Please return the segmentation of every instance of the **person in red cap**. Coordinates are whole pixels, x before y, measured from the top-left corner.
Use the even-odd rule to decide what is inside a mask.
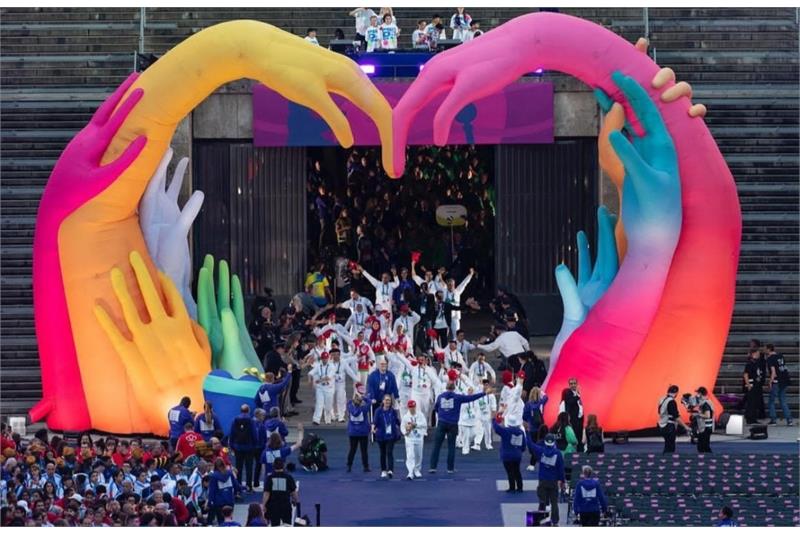
[[[329,353],[325,351],[320,354],[320,361],[315,363],[308,375],[314,386],[315,390],[315,407],[312,420],[314,425],[319,425],[324,415],[326,424],[334,421],[333,406],[333,398],[334,398],[336,374],[335,366],[331,364]]]
[[[513,420],[518,421],[522,421],[524,407],[524,403],[522,397],[522,385],[524,381],[524,372],[517,376],[515,383],[513,372],[507,370],[503,372],[503,381],[504,385],[500,397],[500,411],[507,420],[509,415],[514,415]]]
[[[402,418],[400,428],[402,433],[405,438],[406,452],[407,481],[422,477],[421,470],[423,451],[424,438],[427,434],[427,421],[425,416],[421,413],[417,411],[417,403],[412,399],[407,402],[408,410]]]
[[[376,362],[375,354],[367,341],[366,341],[364,332],[362,329],[358,334],[353,344],[361,384],[365,385],[369,374],[372,370]]]

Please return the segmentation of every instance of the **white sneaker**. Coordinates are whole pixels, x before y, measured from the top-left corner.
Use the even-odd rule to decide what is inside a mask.
[[[414,477],[417,478],[422,478],[422,475],[420,471],[416,471],[414,474]]]
[[[344,418],[341,418],[337,419],[337,421],[341,423],[345,421]]]
[[[480,445],[473,445],[471,448],[474,450],[479,451],[480,451]]]
[[[380,477],[382,479],[386,479],[388,476],[386,471],[382,471]]]
[[[469,453],[469,448],[465,449],[462,449],[462,455],[468,455]]]
[[[493,450],[494,448],[493,446],[489,445],[487,445],[486,448],[488,450]]]
[[[536,469],[537,468],[533,465],[529,465],[526,467],[526,471],[535,471]]]

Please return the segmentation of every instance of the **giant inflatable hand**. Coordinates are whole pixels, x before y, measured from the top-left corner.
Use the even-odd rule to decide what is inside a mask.
[[[166,307],[162,302],[153,280],[140,255],[133,251],[130,256],[130,263],[135,273],[139,290],[145,300],[149,321],[140,316],[127,287],[125,279],[120,269],[112,269],[110,278],[117,299],[123,311],[125,328],[130,332],[131,340],[116,325],[102,305],[97,305],[94,311],[98,321],[123,362],[133,389],[133,394],[142,408],[143,415],[152,433],[165,436],[169,429],[167,414],[177,399],[186,396],[195,399],[202,399],[202,382],[210,370],[210,349],[204,332],[191,319],[186,310],[180,293],[170,279],[162,272],[157,273],[166,299]]]
[[[42,378],[43,398],[30,412],[33,422],[44,418],[50,428],[80,431],[91,428],[91,420],[84,392],[65,295],[63,274],[59,266],[58,238],[61,225],[71,212],[114,182],[133,162],[145,146],[145,137],[136,138],[115,161],[102,165],[100,161],[111,140],[143,95],[143,90],[133,91],[116,111],[126,92],[138,77],[134,73],[99,107],[86,127],[68,144],[52,172],[39,204],[34,242],[33,289],[37,336]]]
[[[644,148],[616,133],[609,139],[625,166],[622,218],[627,221],[626,208],[644,227],[624,229],[631,243],[614,281],[565,343],[547,389],[551,396],[560,394],[570,375],[580,379],[586,409],[597,414],[607,430],[638,429],[656,424],[655,404],[670,383],[686,388],[715,384],[732,313],[741,229],[741,217],[733,178],[704,122],[693,117],[688,93],[666,75],[657,85],[650,83],[659,72],[658,66],[638,49],[598,25],[561,14],[539,13],[519,17],[472,41],[433,57],[394,110],[394,174],[401,174],[409,126],[423,106],[441,92],[447,95],[434,118],[434,138],[438,145],[446,142],[453,118],[469,103],[491,94],[537,68],[566,72],[601,90],[623,107],[632,131],[648,143]],[[677,217],[682,219],[677,236],[674,224],[660,225],[657,220],[669,214],[653,197],[659,187],[671,191],[667,204],[674,204],[674,193],[680,192]],[[693,352],[680,350],[680,339],[693,339]],[[551,404],[546,413],[551,421],[558,403]],[[674,153],[664,149],[669,138],[674,145]]]
[[[209,336],[213,357],[212,361],[214,369],[222,369],[235,378],[243,376],[246,369],[255,368],[255,373],[263,373],[263,367],[255,351],[245,323],[244,302],[240,281],[237,275],[230,276],[229,268],[225,259],[219,262],[216,290],[214,284],[214,257],[206,254],[203,265],[198,276],[198,312],[200,324]]]
[[[191,293],[192,271],[191,253],[189,247],[188,234],[192,224],[201,209],[204,198],[203,191],[195,190],[181,210],[178,200],[185,172],[189,162],[188,158],[182,158],[178,163],[168,188],[166,182],[167,169],[173,155],[171,146],[167,151],[154,175],[150,180],[140,203],[139,213],[140,223],[148,251],[157,268],[168,276],[178,288],[189,313],[193,319],[197,319],[197,306]]]
[[[79,386],[76,372],[70,378],[50,372],[55,381],[72,380],[67,389],[45,388],[53,394],[30,415],[39,419],[61,403],[71,404],[80,397],[81,385],[89,410],[67,410],[57,426],[65,430],[79,430],[87,427],[114,433],[144,433],[153,431],[147,399],[134,394],[138,386],[131,383],[125,363],[93,314],[96,304],[102,305],[111,319],[121,325],[124,314],[108,275],[116,267],[124,277],[131,299],[142,318],[149,314],[128,258],[132,251],[138,252],[155,283],[157,293],[161,285],[140,228],[137,210],[141,197],[163,157],[179,121],[220,85],[245,77],[258,80],[293,101],[311,108],[324,118],[344,147],[352,144],[352,134],[346,119],[330,97],[331,92],[349,99],[375,121],[384,145],[391,147],[391,110],[385,99],[354,62],[344,56],[307,43],[303,39],[258,21],[232,21],[204,29],[175,47],[119,91],[121,99],[104,108],[103,123],[117,108],[102,137],[91,135],[91,143],[74,143],[78,156],[63,156],[57,169],[78,158],[101,157],[98,165],[106,165],[118,175],[107,180],[103,187],[75,188],[81,199],[62,210],[55,196],[41,207],[48,217],[62,218],[60,223],[36,230],[51,234],[49,239],[38,241],[34,253],[35,270],[54,280],[60,273],[64,288],[58,293],[37,291],[37,297],[46,294],[64,295],[65,305],[52,308],[60,321],[46,321],[53,316],[46,308],[51,303],[42,297],[36,307],[37,327],[53,349],[42,351],[43,366],[65,367],[59,361],[64,346],[74,347],[81,381]],[[187,331],[173,333],[171,339],[187,339],[193,333],[186,322],[172,324]],[[177,352],[166,341],[161,354],[148,355],[166,361]],[[384,151],[385,165],[391,160],[391,149]],[[91,125],[80,135],[91,134],[95,126]],[[132,113],[128,111],[140,99]]]

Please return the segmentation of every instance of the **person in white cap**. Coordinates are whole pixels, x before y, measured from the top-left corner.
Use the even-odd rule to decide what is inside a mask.
[[[479,416],[479,424],[475,433],[473,449],[480,450],[480,444],[483,439],[486,449],[493,450],[492,439],[492,422],[497,411],[497,399],[489,381],[482,380],[483,390],[487,395],[477,401]]]
[[[330,354],[326,351],[320,354],[320,360],[314,364],[308,375],[314,386],[315,390],[315,407],[312,419],[314,425],[319,425],[324,417],[326,423],[330,423],[334,420],[333,407],[333,401],[335,389],[335,366],[330,363]]]
[[[334,369],[335,383],[333,403],[336,417],[338,422],[345,422],[346,406],[348,400],[346,390],[346,377],[350,376],[354,383],[360,382],[360,377],[354,368],[355,361],[355,357],[342,358],[340,348],[334,347],[330,350],[331,361],[331,365]]]
[[[515,414],[508,414],[505,418],[499,413],[497,417],[492,423],[494,431],[501,437],[500,455],[508,477],[509,487],[507,491],[511,493],[523,491],[523,481],[520,466],[522,454],[527,446],[525,432],[521,428],[521,421]],[[504,419],[505,426],[501,425],[499,419]]]
[[[402,433],[405,438],[406,452],[406,467],[408,472],[407,479],[411,480],[422,477],[421,470],[421,465],[423,454],[423,450],[424,438],[427,434],[427,420],[425,416],[417,411],[417,403],[412,399],[407,402],[407,411],[402,418],[400,427]]]

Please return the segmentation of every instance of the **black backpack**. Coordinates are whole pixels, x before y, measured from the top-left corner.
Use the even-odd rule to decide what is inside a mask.
[[[601,431],[598,430],[587,433],[587,446],[588,452],[604,452],[604,444]]]
[[[234,448],[239,445],[248,445],[252,444],[252,437],[251,426],[252,422],[246,418],[235,418],[234,426],[231,438],[231,443]]]
[[[560,451],[564,451],[567,448],[568,444],[566,437],[565,432],[563,428],[559,427],[557,432],[553,432],[556,438],[556,446]]]

